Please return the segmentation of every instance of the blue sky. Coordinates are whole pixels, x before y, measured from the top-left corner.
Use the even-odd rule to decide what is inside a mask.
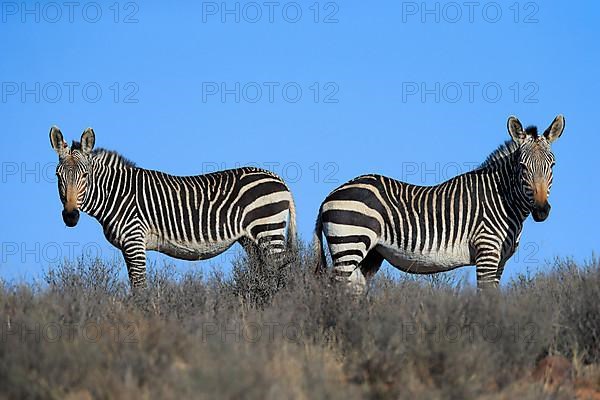
[[[105,240],[99,223],[84,215],[75,229],[64,227],[54,174],[56,158],[48,139],[49,126],[57,124],[68,140],[77,139],[88,125],[95,129],[97,146],[118,150],[140,166],[178,174],[194,174],[249,164],[274,170],[288,181],[297,201],[299,232],[309,240],[319,203],[332,189],[358,174],[376,172],[417,184],[434,184],[474,167],[507,138],[506,118],[516,114],[524,124],[535,124],[544,129],[559,112],[566,116],[566,131],[554,145],[556,159],[551,215],[545,223],[526,222],[520,250],[507,265],[503,281],[519,272],[532,271],[554,256],[571,256],[583,262],[599,247],[597,228],[600,222],[597,154],[600,138],[597,126],[599,53],[598,2],[479,2],[470,7],[461,2],[274,2],[180,2],[176,5],[162,2],[81,2],[71,7],[60,2],[2,2],[0,19],[0,117],[4,130],[1,152],[0,278],[11,280],[38,278],[42,269],[86,252],[108,258],[121,256]],[[175,262],[181,270],[191,267],[209,271],[213,265],[228,271],[233,251],[218,259],[197,263]],[[151,253],[151,261],[164,259]],[[474,267],[465,271],[473,279]]]

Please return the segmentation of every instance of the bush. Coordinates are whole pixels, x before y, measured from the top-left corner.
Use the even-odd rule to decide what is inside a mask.
[[[229,278],[216,271],[206,274],[195,272],[178,274],[172,266],[149,269],[147,290],[132,296],[121,274],[125,266],[96,260],[76,260],[48,272],[44,284],[0,282],[0,398],[318,398],[547,398],[547,387],[528,378],[538,360],[548,354],[564,356],[576,362],[580,370],[600,363],[600,324],[597,302],[600,297],[600,267],[596,259],[580,267],[571,260],[557,260],[545,273],[532,277],[519,277],[498,292],[482,294],[450,275],[427,278],[376,276],[366,297],[355,300],[326,275],[315,277],[309,252],[302,248],[282,266],[260,263],[258,256],[238,259]],[[574,386],[552,393],[557,398],[573,398]]]

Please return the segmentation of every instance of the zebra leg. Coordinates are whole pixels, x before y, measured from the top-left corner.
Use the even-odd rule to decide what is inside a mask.
[[[365,273],[369,276],[376,272],[383,260],[379,261],[380,255],[372,248],[371,243],[376,243],[376,237],[369,238],[368,244],[360,237],[358,241],[355,237],[333,236],[326,236],[333,263],[333,274],[336,281],[346,284],[353,294],[358,296],[364,294],[367,284],[367,280]]]
[[[265,261],[263,257],[263,251],[257,242],[247,237],[243,237],[238,240],[238,242],[243,248],[246,253],[248,258],[250,262],[257,262],[263,265]]]
[[[372,278],[379,269],[383,262],[384,258],[376,249],[372,249],[362,261],[360,264],[361,271],[367,280],[368,282]]]
[[[496,287],[498,287],[500,283],[501,276],[503,272],[505,264],[506,264],[506,260],[505,260],[501,262],[500,262],[496,273],[495,282]]]
[[[477,285],[478,289],[483,290],[493,288],[498,288],[499,280],[497,276],[499,269],[501,254],[500,249],[501,245],[493,246],[488,242],[477,251],[476,259],[476,263]]]
[[[362,270],[370,272],[374,269],[373,261],[363,254],[363,250],[355,249],[346,249],[340,252],[335,244],[330,243],[330,249],[333,261],[333,269],[334,279],[338,282],[345,283],[354,295],[359,296],[364,294],[367,286],[367,280]],[[362,263],[366,260],[365,264]]]
[[[251,234],[256,232],[256,230],[250,230],[247,237],[244,237],[238,241],[246,251],[257,253],[261,262],[268,262],[281,268],[288,263],[286,239],[285,236],[285,224],[281,225],[277,224],[271,224],[263,226],[264,231],[259,231],[255,236]]]
[[[141,240],[137,241],[129,241],[124,243],[121,248],[122,253],[125,260],[132,289],[145,288],[147,284],[146,283],[146,248],[145,243]]]
[[[345,283],[347,287],[351,290],[352,294],[358,296],[364,294],[367,285],[367,281],[359,265],[354,262],[337,262],[334,260],[333,272],[335,280],[341,283]]]

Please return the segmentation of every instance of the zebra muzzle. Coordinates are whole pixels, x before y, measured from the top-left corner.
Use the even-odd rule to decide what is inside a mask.
[[[63,221],[64,221],[67,227],[73,227],[77,225],[79,218],[79,211],[75,209],[70,211],[64,210],[62,212]]]
[[[550,204],[547,202],[540,206],[536,205],[533,208],[532,212],[532,216],[535,222],[541,222],[545,220],[548,216],[551,208]]]

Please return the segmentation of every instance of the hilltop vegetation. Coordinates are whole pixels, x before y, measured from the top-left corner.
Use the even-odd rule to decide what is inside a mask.
[[[366,298],[354,302],[341,288],[330,284],[328,278],[315,278],[308,252],[301,250],[290,268],[278,269],[244,259],[237,260],[230,278],[216,272],[178,274],[168,266],[150,271],[148,290],[132,298],[126,281],[118,277],[124,266],[97,260],[78,260],[49,271],[43,284],[0,283],[0,398],[64,398],[71,399],[110,398],[254,398],[258,399],[311,398],[355,399],[362,398],[481,398],[492,399],[581,398],[597,395],[600,390],[600,265],[596,259],[581,267],[568,260],[559,260],[535,277],[519,277],[503,287],[500,292],[481,296],[472,287],[450,279],[396,278],[377,276]]]

